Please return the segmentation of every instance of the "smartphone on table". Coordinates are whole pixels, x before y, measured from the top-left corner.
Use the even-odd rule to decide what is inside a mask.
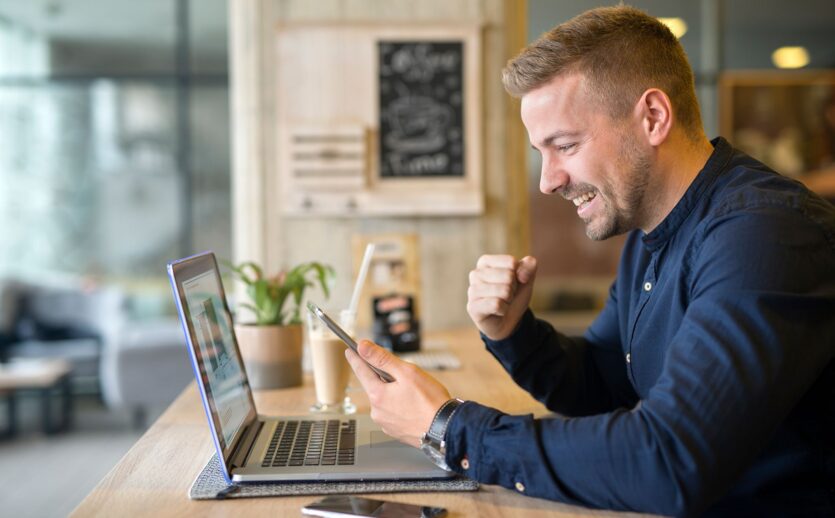
[[[302,513],[306,515],[339,518],[357,517],[382,518],[438,518],[446,516],[447,511],[443,508],[377,500],[347,495],[335,495],[323,498],[302,508]]]
[[[308,302],[307,306],[309,310],[317,317],[339,338],[358,355],[358,345],[350,335],[345,331],[322,310],[312,302]],[[365,362],[377,375],[383,381],[389,383],[396,380],[388,373],[371,365],[367,362]]]

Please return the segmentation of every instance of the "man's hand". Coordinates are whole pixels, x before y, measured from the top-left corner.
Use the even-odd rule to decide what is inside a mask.
[[[396,380],[391,383],[383,382],[351,349],[346,349],[346,357],[360,382],[367,393],[371,404],[370,416],[382,429],[385,433],[411,446],[419,447],[422,435],[427,432],[438,409],[451,397],[445,387],[425,372],[414,365],[401,360],[388,351],[367,340],[361,340],[358,348],[360,355],[372,365],[391,374]]]
[[[475,269],[469,273],[469,282],[467,310],[472,320],[482,333],[492,340],[501,340],[510,335],[516,327],[529,305],[536,273],[537,263],[535,257],[527,256],[519,261],[509,255],[484,255],[479,258]]]

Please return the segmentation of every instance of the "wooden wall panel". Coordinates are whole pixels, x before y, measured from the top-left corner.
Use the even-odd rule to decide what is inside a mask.
[[[467,274],[480,254],[504,252],[524,253],[528,247],[523,229],[527,225],[526,192],[515,187],[515,178],[507,175],[517,171],[524,183],[524,157],[508,146],[509,139],[518,138],[518,111],[507,106],[511,101],[501,86],[500,71],[508,57],[509,41],[524,41],[525,3],[508,0],[237,0],[230,3],[231,15],[241,21],[232,24],[231,41],[245,40],[247,45],[232,45],[233,77],[234,133],[236,137],[234,166],[235,188],[235,257],[259,259],[273,269],[311,259],[326,261],[336,268],[338,279],[333,301],[347,304],[352,286],[351,238],[354,233],[416,232],[420,237],[423,324],[427,330],[467,324],[466,301]],[[276,158],[275,67],[282,65],[274,57],[274,28],[279,22],[324,21],[404,21],[450,23],[483,23],[482,94],[483,189],[486,195],[486,213],[477,217],[320,218],[312,219],[293,219],[283,216],[274,198],[266,195],[260,202],[255,192],[260,186],[268,193],[279,192]],[[510,24],[504,19],[515,8],[522,13]],[[260,65],[262,70],[250,70]]]

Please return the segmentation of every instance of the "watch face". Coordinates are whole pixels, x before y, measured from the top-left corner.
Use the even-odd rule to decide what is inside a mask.
[[[445,460],[445,455],[440,451],[433,446],[432,443],[423,443],[420,448],[434,464],[443,469],[449,471],[451,471]]]

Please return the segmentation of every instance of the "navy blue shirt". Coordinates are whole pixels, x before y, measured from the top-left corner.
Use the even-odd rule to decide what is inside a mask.
[[[559,416],[537,419],[530,415],[512,416],[471,401],[461,406],[446,431],[448,465],[475,480],[512,488],[524,494],[593,507],[677,515],[714,514],[835,513],[835,208],[793,180],[782,177],[719,138],[713,141],[715,151],[671,213],[651,232],[632,231],[625,245],[616,278],[603,311],[583,337],[566,337],[528,311],[510,337],[484,343],[517,383]]]

